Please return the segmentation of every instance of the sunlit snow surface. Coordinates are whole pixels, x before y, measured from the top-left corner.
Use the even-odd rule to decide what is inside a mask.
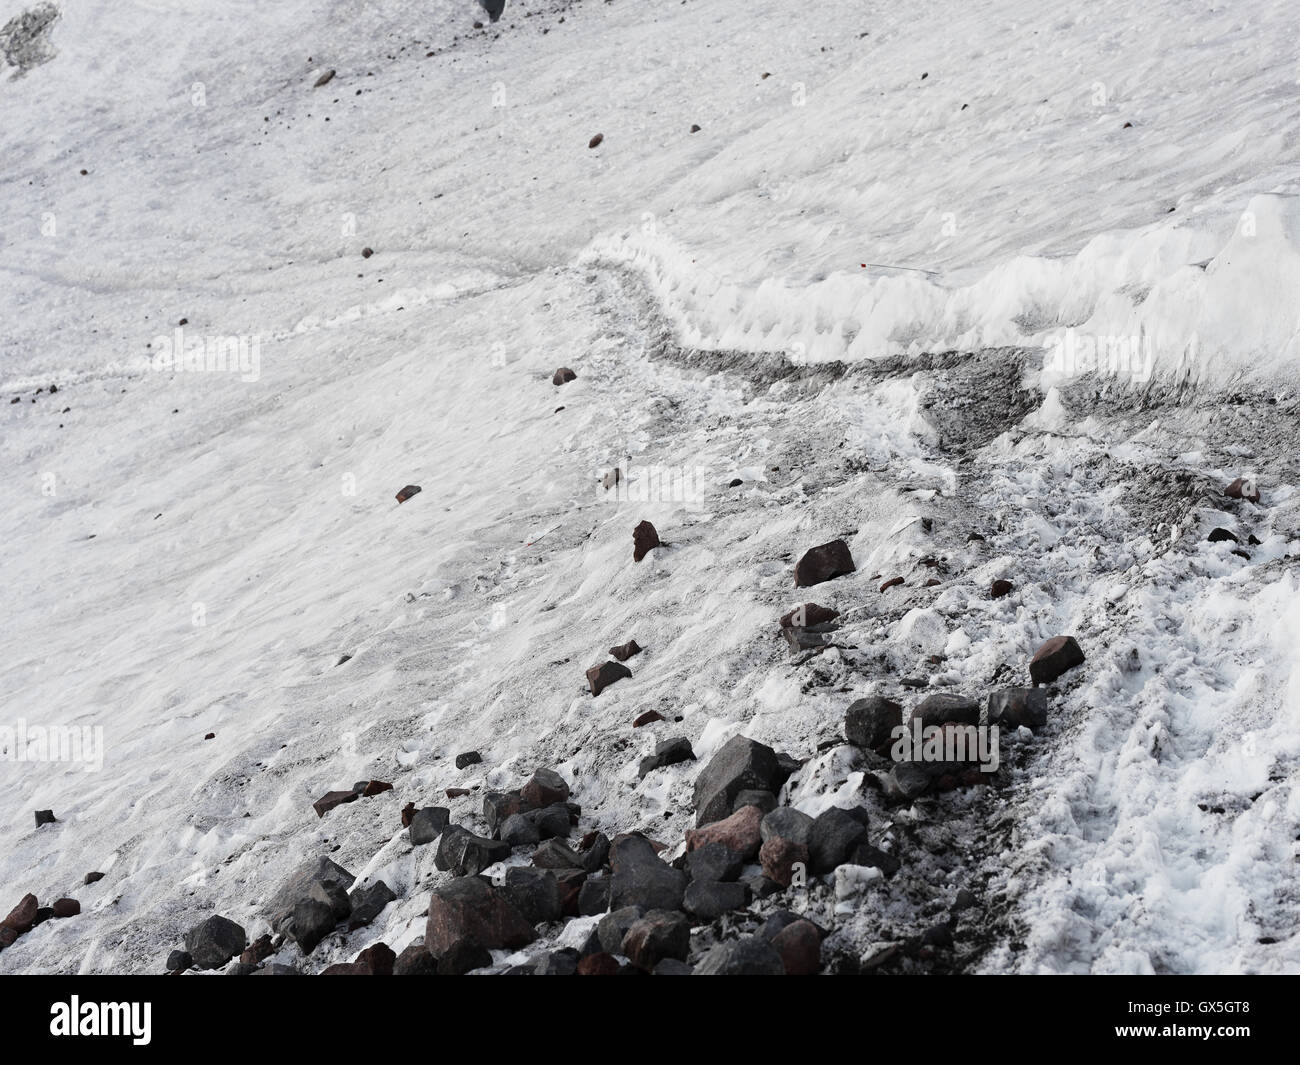
[[[657,738],[687,734],[702,758],[739,730],[809,761],[787,796],[806,810],[865,802],[876,839],[896,835],[901,878],[866,886],[833,941],[856,954],[921,931],[925,905],[972,887],[991,916],[968,968],[986,971],[1297,971],[1300,690],[1294,387],[1300,286],[1297,18],[1292,4],[1089,3],[1070,15],[1025,2],[515,2],[489,31],[473,1],[85,0],[62,4],[47,63],[0,70],[0,199],[1,725],[102,727],[103,767],[0,760],[0,911],[28,892],[81,899],[82,916],[43,924],[0,955],[0,972],[154,972],[190,926],[215,911],[263,932],[267,898],[296,864],[322,853],[401,896],[372,928],[320,946],[305,969],[421,936],[429,889],[444,877],[400,829],[400,806],[441,804],[446,786],[514,786],[543,763],[572,778],[585,829],[640,830],[673,843],[692,822],[689,763],[637,780],[636,763]],[[850,700],[914,675],[975,696],[1020,679],[1035,645],[1058,632],[1076,633],[1089,657],[1054,696],[1051,725],[1007,761],[1002,786],[886,811],[847,748],[828,749]],[[1066,329],[1085,338],[1135,338],[1150,367],[1125,386],[1042,364]],[[701,470],[702,500],[611,503],[598,477],[629,457],[633,466]],[[776,617],[809,598],[843,611],[839,649],[797,666],[774,633]],[[227,373],[160,370],[155,356],[185,318],[184,337],[241,340],[256,363]],[[790,571],[803,549],[844,535],[859,572],[796,596]],[[967,395],[995,407],[1018,382],[1038,409],[979,435],[936,414]],[[646,648],[622,683],[591,699],[582,672],[630,637]],[[372,776],[397,786],[317,819],[312,800]],[[634,566],[629,531],[646,516],[670,545]],[[1216,524],[1258,537],[1248,563],[1203,535]],[[1265,490],[1260,507],[1221,498],[1221,485],[1254,472]],[[820,372],[819,364],[888,358],[887,372]],[[454,819],[477,826],[477,796],[450,801]],[[927,555],[945,559],[941,585],[925,589]],[[1016,581],[1013,597],[987,599],[994,577]],[[456,771],[455,754],[477,748],[485,764]],[[60,823],[34,830],[33,810],[50,808]],[[0,0],[0,24],[31,5]],[[632,731],[647,708],[670,720]],[[805,369],[778,381],[777,358]]]

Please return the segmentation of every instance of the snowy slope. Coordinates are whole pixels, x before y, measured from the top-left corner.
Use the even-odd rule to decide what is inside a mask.
[[[3,972],[153,972],[189,926],[216,911],[260,932],[268,896],[299,862],[321,853],[399,892],[379,925],[318,949],[309,967],[417,938],[436,872],[400,829],[399,807],[434,803],[448,786],[515,785],[541,764],[570,776],[587,826],[679,839],[690,818],[691,765],[636,780],[636,762],[654,740],[685,733],[702,759],[737,729],[809,761],[789,793],[805,810],[864,801],[905,864],[900,879],[836,922],[846,952],[910,935],[961,887],[978,887],[983,925],[957,968],[993,971],[1296,971],[1297,723],[1295,425],[1297,236],[1295,13],[1286,5],[1095,4],[1074,16],[1017,3],[513,1],[499,26],[476,32],[471,2],[67,2],[50,35],[56,58],[0,85],[6,172],[0,204],[0,396],[4,483],[0,684],[7,723],[103,727],[103,768],[1,760],[0,879],[12,892],[80,898],[83,917],[42,925],[0,956]],[[882,809],[838,736],[847,702],[920,673],[934,686],[981,695],[1048,636],[1071,631],[1086,645],[1090,668],[1063,686],[1047,733],[1017,746],[997,787],[902,811]],[[845,612],[845,649],[797,666],[773,634],[801,551],[844,534],[859,570],[811,596]],[[1085,338],[1150,338],[1151,373],[1128,388],[1043,365],[1065,329]],[[630,456],[633,465],[699,469],[705,498],[689,506],[611,503],[598,476]],[[237,373],[175,372],[155,360],[182,318],[186,336],[241,340],[259,359]],[[582,671],[632,636],[646,648],[628,680],[592,700]],[[372,776],[395,790],[315,817],[312,800]],[[1247,563],[1203,534],[1232,520],[1261,540]],[[646,516],[672,545],[634,567],[629,530]],[[1218,497],[1223,483],[1253,472],[1266,488],[1259,508]],[[629,723],[651,707],[669,719],[653,737]],[[919,560],[942,557],[943,584],[924,589]],[[1015,580],[1015,599],[987,601],[989,580]],[[477,748],[485,764],[456,771],[455,754]],[[34,830],[32,811],[49,807],[60,823]],[[874,574],[909,577],[886,598]],[[557,390],[549,378],[563,364],[579,379]],[[424,491],[398,508],[392,496],[408,482]],[[28,5],[2,0],[0,22]]]

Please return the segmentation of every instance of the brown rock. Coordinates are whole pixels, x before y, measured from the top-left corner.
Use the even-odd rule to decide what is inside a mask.
[[[771,941],[772,945],[781,956],[787,975],[815,975],[821,968],[820,955],[821,935],[816,926],[805,918],[793,922],[781,930]]]
[[[1225,495],[1234,498],[1245,499],[1252,502],[1259,502],[1260,494],[1257,486],[1253,478],[1236,478],[1225,490]]]
[[[39,906],[37,898],[32,894],[27,894],[0,924],[11,929],[19,935],[24,934],[34,926]]]
[[[653,524],[647,520],[642,520],[633,531],[634,553],[634,562],[640,562],[648,552],[660,546],[661,542]]]
[[[52,908],[52,915],[57,918],[68,918],[81,914],[81,906],[78,900],[67,898],[60,898],[53,903]]]
[[[992,581],[990,592],[992,598],[995,599],[1001,598],[1007,595],[1012,591],[1014,586],[1012,582],[1004,579],[1000,579]]]
[[[604,689],[621,679],[629,678],[633,675],[628,668],[620,663],[611,660],[598,666],[594,666],[585,672],[592,695],[597,697]]]
[[[468,876],[457,878],[438,888],[432,894],[426,926],[425,947],[437,959],[467,947],[487,949],[516,949],[532,942],[536,937],[535,931],[504,894],[479,877]]]
[[[805,603],[782,616],[779,622],[781,629],[794,628],[809,628],[820,625],[828,624],[840,616],[839,612],[833,609],[821,606],[815,603]]]
[[[539,808],[546,807],[566,802],[569,798],[571,793],[568,783],[555,770],[545,769],[538,769],[520,791],[524,802]]]
[[[855,566],[847,543],[840,538],[830,542],[813,548],[806,552],[795,567],[795,587],[809,587],[855,571]]]
[[[1050,639],[1041,645],[1033,657],[1030,666],[1030,676],[1034,684],[1050,683],[1070,669],[1085,662],[1085,657],[1079,645],[1073,636],[1058,636]]]
[[[611,656],[621,662],[623,662],[640,653],[642,649],[634,639],[624,644],[610,648],[609,652]]]
[[[793,868],[796,863],[802,863],[806,871],[809,864],[809,853],[807,845],[778,837],[774,835],[761,845],[759,856],[764,876],[783,887],[788,887],[793,879]]]
[[[331,791],[314,802],[313,806],[320,818],[338,806],[355,801],[359,796],[355,791]]]
[[[633,728],[638,728],[655,722],[664,720],[664,716],[654,710],[650,710],[643,713],[633,720]]]
[[[335,76],[337,72],[333,69],[329,69],[319,76],[313,87],[321,87],[329,83]]]
[[[408,802],[401,812],[401,823],[403,828],[409,828],[412,820],[416,811],[415,802]]]
[[[422,491],[421,486],[415,485],[405,485],[396,495],[396,499],[399,504],[404,502],[408,499]]]
[[[598,133],[592,137],[589,143],[589,149],[595,149],[603,142],[604,138],[603,133]]]
[[[886,581],[880,586],[879,591],[882,593],[893,587],[903,585],[905,584],[905,580],[902,576],[892,578]]]
[[[360,968],[365,975],[386,976],[393,975],[396,955],[385,943],[379,942],[363,950],[358,956],[354,964]]]
[[[747,860],[753,857],[759,852],[762,842],[760,826],[764,811],[755,806],[744,806],[725,819],[694,829],[687,830],[685,836],[688,852],[712,842],[721,843]]]
[[[104,873],[95,871],[85,875],[84,882],[85,885],[89,885],[97,882],[104,878]]]
[[[275,952],[270,934],[264,934],[243,951],[239,959],[240,963],[258,965],[268,957]]]
[[[368,781],[360,793],[364,797],[371,797],[387,791],[392,790],[393,786],[391,783],[375,780]]]
[[[600,975],[604,976],[615,975],[619,972],[620,966],[618,961],[610,953],[600,952],[588,956],[580,960],[577,967],[577,975]]]
[[[444,790],[447,798],[456,798],[466,796],[471,794],[471,789],[453,787]]]
[[[573,370],[567,367],[561,367],[555,371],[552,381],[554,386],[560,386],[575,380],[577,376]]]

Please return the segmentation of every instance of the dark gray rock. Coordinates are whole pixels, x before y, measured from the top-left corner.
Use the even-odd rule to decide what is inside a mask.
[[[915,762],[900,762],[895,765],[891,772],[881,777],[882,788],[887,799],[896,802],[910,801],[922,795],[930,788],[931,776]]]
[[[896,857],[863,841],[856,844],[846,860],[847,864],[879,868],[887,876],[893,876],[901,867],[901,863]]]
[[[622,951],[636,967],[650,971],[664,958],[684,960],[689,952],[690,942],[690,922],[680,913],[673,911],[651,910],[631,925],[623,939]]]
[[[52,810],[37,810],[35,813],[35,827],[39,828],[46,824],[50,824],[58,822]]]
[[[1067,671],[1084,663],[1085,657],[1074,636],[1058,636],[1050,639],[1040,646],[1033,657],[1030,666],[1031,682],[1036,685],[1050,683]]]
[[[691,881],[735,881],[746,864],[743,856],[733,851],[723,843],[713,842],[689,852],[685,857],[685,871]]]
[[[200,969],[218,969],[225,965],[234,957],[242,953],[247,945],[246,935],[243,927],[220,915],[214,915],[192,928],[185,938],[185,949],[191,956],[194,966]]]
[[[866,827],[857,819],[838,807],[830,807],[814,820],[808,842],[811,874],[818,875],[829,872],[847,861],[855,846],[866,839],[867,833]]]
[[[779,807],[765,815],[760,823],[760,833],[763,843],[774,837],[793,842],[808,845],[813,825],[813,818],[793,807]]]
[[[738,793],[733,803],[732,813],[745,806],[756,806],[765,814],[775,809],[778,805],[776,797],[772,792],[764,790],[746,789]]]
[[[643,778],[654,770],[687,761],[695,761],[695,756],[689,741],[684,736],[665,740],[658,743],[654,753],[642,759],[639,766],[639,776]]]
[[[421,846],[432,842],[440,836],[450,823],[450,810],[442,807],[428,807],[418,811],[412,816],[409,831],[411,844]]]
[[[757,936],[748,936],[736,940],[715,945],[700,961],[694,969],[694,975],[785,975],[784,965],[778,952],[771,944]]]
[[[535,867],[557,870],[582,869],[582,862],[580,857],[564,843],[556,838],[544,842],[532,854],[532,862]]]
[[[725,819],[731,813],[737,795],[743,790],[762,790],[777,793],[784,780],[775,752],[769,747],[738,734],[719,749],[697,776],[694,789],[694,799],[697,826]]]
[[[540,956],[533,964],[533,971],[535,975],[559,975],[570,976],[576,974],[579,958],[578,951],[570,947]]]
[[[619,909],[636,904],[647,910],[656,909],[673,910],[680,909],[688,878],[685,873],[671,867],[662,861],[648,840],[637,834],[618,837],[611,846],[611,865],[613,872],[611,885],[610,904],[613,909]]]
[[[268,907],[272,929],[277,933],[283,933],[283,926],[291,919],[293,910],[297,903],[307,898],[312,885],[318,882],[334,882],[346,889],[351,888],[356,878],[349,872],[326,857],[321,857],[304,863],[283,883],[271,900]]]
[[[350,894],[351,911],[348,928],[355,929],[370,924],[383,910],[388,904],[396,900],[396,895],[381,879],[368,887],[355,890]]]
[[[511,815],[524,812],[532,808],[517,790],[508,792],[489,792],[484,795],[482,812],[490,831],[495,832],[504,821]]]
[[[966,724],[978,724],[980,715],[979,705],[976,700],[954,693],[937,693],[927,697],[914,710],[911,720],[921,721],[922,727],[940,725],[947,723]]]
[[[840,538],[828,543],[812,548],[804,554],[795,567],[795,587],[809,587],[855,571],[855,566],[847,543]]]
[[[605,913],[608,910],[611,880],[603,877],[599,879],[586,879],[579,890],[578,911],[580,916],[591,916]]]
[[[172,950],[169,955],[166,962],[166,967],[167,971],[185,970],[193,966],[193,959],[189,952],[182,950]]]
[[[513,814],[501,825],[499,833],[500,840],[512,847],[533,846],[540,842],[541,836],[537,826],[526,814]]]
[[[580,856],[582,861],[582,868],[589,873],[594,873],[608,863],[610,850],[610,840],[605,834],[597,832],[589,847],[584,850]]]
[[[462,769],[483,762],[480,753],[476,751],[471,751],[458,754],[455,759],[455,768]]]
[[[844,735],[849,743],[862,749],[881,751],[888,749],[893,739],[893,729],[902,726],[903,708],[899,703],[879,696],[874,696],[854,701],[845,712]]]
[[[394,965],[394,975],[402,976],[409,975],[437,975],[437,961],[424,946],[421,941],[408,946],[398,955]]]
[[[349,917],[351,913],[351,901],[347,891],[342,885],[335,882],[316,882],[309,890],[307,898],[327,905],[331,910],[336,922]]]
[[[762,874],[746,879],[745,883],[749,890],[752,898],[762,900],[785,891],[784,886]]]
[[[513,867],[506,870],[504,890],[513,905],[533,925],[558,921],[561,917],[561,898],[559,885],[551,870],[528,867]]]
[[[338,920],[331,906],[327,903],[309,898],[301,901],[295,907],[291,918],[285,930],[287,936],[297,943],[304,956],[311,954],[319,943],[329,935],[338,924]]]
[[[1036,731],[1047,724],[1048,700],[1046,689],[1040,688],[1013,687],[994,692],[990,695],[988,705],[988,725],[1003,725],[1010,728],[1026,727]]]
[[[572,825],[572,819],[568,807],[561,802],[536,810],[529,811],[523,815],[536,829],[540,840],[555,838],[565,839],[569,836]]]
[[[257,976],[291,976],[302,975],[294,966],[278,963],[273,963],[257,969],[250,975]]]
[[[251,975],[257,971],[257,965],[250,963],[241,962],[237,961],[227,969],[224,975],[237,976],[244,976]]]
[[[545,807],[566,802],[570,796],[570,787],[563,777],[553,770],[539,767],[521,791],[523,800],[533,807]]]
[[[455,830],[450,826],[444,831],[435,860],[436,867],[453,872],[457,877],[476,876],[495,863],[507,860],[512,852],[508,843],[479,836],[462,829]]]
[[[664,958],[654,968],[652,975],[691,975],[694,971],[692,966],[683,961],[673,958]]]
[[[700,922],[711,922],[726,913],[744,908],[748,901],[748,891],[746,885],[739,883],[710,882],[696,880],[689,884],[684,895],[683,908]]]
[[[628,906],[613,910],[600,920],[596,929],[599,946],[602,951],[612,954],[623,954],[622,943],[628,931],[647,911],[639,906]]]

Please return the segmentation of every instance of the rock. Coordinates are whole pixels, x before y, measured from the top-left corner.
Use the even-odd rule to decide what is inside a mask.
[[[435,958],[436,974],[442,976],[459,976],[491,965],[493,960],[490,951],[477,943],[463,941],[457,943],[442,955]]]
[[[488,15],[491,22],[494,23],[500,19],[505,7],[506,0],[479,0],[480,5]]]
[[[689,852],[685,857],[685,872],[691,881],[733,881],[738,878],[745,864],[745,858],[720,842],[711,842]]]
[[[14,944],[19,939],[19,933],[7,926],[0,925],[0,950],[6,949]]]
[[[422,943],[413,943],[404,949],[397,957],[394,963],[393,970],[394,975],[400,976],[415,975],[435,975],[437,971],[437,962]]]
[[[525,812],[529,807],[517,790],[508,792],[489,792],[484,795],[482,812],[490,831],[495,831],[506,819],[514,814]]]
[[[642,560],[648,552],[660,546],[661,542],[654,525],[647,520],[642,520],[633,531],[634,555],[634,563]]]
[[[479,752],[475,751],[471,751],[458,754],[455,759],[455,767],[459,770],[482,762],[482,758]]]
[[[688,740],[682,737],[678,737],[658,742],[654,753],[642,759],[639,766],[639,776],[643,779],[648,773],[660,768],[695,759],[694,753]]]
[[[764,790],[747,789],[739,792],[733,802],[733,814],[746,806],[753,806],[758,808],[763,815],[777,808],[777,798],[772,792]]]
[[[610,848],[610,839],[602,833],[596,832],[584,837],[581,858],[584,868],[589,874],[598,870],[608,863]]]
[[[867,838],[867,828],[857,819],[839,807],[831,807],[814,819],[808,844],[810,871],[816,875],[830,872],[847,861],[855,845]]]
[[[352,887],[356,877],[324,856],[302,864],[281,886],[268,906],[272,930],[278,933],[283,931],[282,926],[291,918],[295,905],[308,897],[311,887],[318,882],[334,882],[346,889]]]
[[[1082,664],[1086,659],[1074,636],[1058,636],[1050,639],[1041,645],[1033,657],[1030,666],[1030,676],[1034,684],[1050,683],[1070,669]]]
[[[465,875],[433,890],[426,924],[425,947],[441,964],[444,958],[452,960],[456,968],[481,956],[481,952],[496,949],[517,949],[534,941],[536,934],[532,926],[513,904],[505,891],[496,890],[481,878]]]
[[[801,919],[790,923],[769,941],[781,959],[786,975],[815,975],[821,968],[820,955],[821,935],[816,925],[809,921]]]
[[[170,972],[183,971],[192,967],[193,963],[192,957],[187,951],[181,950],[172,950],[169,954],[166,963],[166,969]]]
[[[354,791],[362,797],[371,797],[393,789],[392,783],[374,780],[360,782],[354,785]]]
[[[554,838],[567,838],[572,826],[570,813],[566,805],[558,803],[539,810],[534,810],[521,815],[537,831],[539,841]]]
[[[744,883],[696,880],[688,885],[684,894],[682,908],[700,922],[711,922],[726,913],[744,908],[748,901],[748,889]]]
[[[997,579],[992,582],[990,589],[991,598],[996,599],[1004,597],[1009,594],[1013,590],[1014,586],[1010,581],[1003,579]]]
[[[320,75],[314,84],[314,88],[322,87],[334,79],[336,72],[334,69],[329,69]]]
[[[364,259],[368,259],[373,256],[374,252],[373,249],[367,246],[362,248],[361,254]]]
[[[355,791],[330,791],[312,804],[320,819],[337,806],[358,800],[359,796]]]
[[[285,934],[297,943],[304,956],[311,954],[319,943],[331,933],[339,922],[332,905],[319,899],[305,898],[294,907],[292,915],[285,929]]]
[[[785,971],[781,956],[771,944],[756,936],[747,936],[733,941],[720,943],[711,948],[694,969],[694,975],[784,975]]]
[[[893,587],[905,585],[905,578],[898,576],[885,581],[879,586],[879,590],[882,594]],[[936,578],[936,584],[939,583]]]
[[[276,952],[270,934],[264,934],[246,948],[240,956],[239,961],[244,964],[256,966]]]
[[[185,938],[185,949],[191,956],[196,967],[202,969],[218,969],[243,952],[246,946],[246,936],[244,928],[221,915],[214,915],[192,928]]]
[[[319,882],[312,885],[306,897],[310,900],[314,900],[329,906],[337,922],[349,917],[351,913],[351,903],[348,893],[342,885],[332,882]]]
[[[781,887],[787,887],[792,883],[795,864],[802,864],[806,872],[811,865],[808,844],[776,836],[774,836],[763,843],[759,853],[759,857],[764,877]]]
[[[104,873],[95,871],[87,874],[86,875],[83,881],[84,885],[90,885],[104,879]]]
[[[1010,728],[1026,727],[1036,731],[1047,723],[1048,700],[1046,690],[1042,688],[1011,687],[990,694],[988,705],[988,725],[1003,725]]]
[[[643,650],[634,639],[624,644],[609,648],[609,652],[612,657],[621,662],[625,661],[638,654]]]
[[[654,710],[649,710],[636,717],[632,724],[632,728],[639,728],[655,722],[664,720],[664,716]]]
[[[380,914],[389,903],[396,901],[397,897],[384,881],[380,880],[368,887],[356,890],[350,896],[351,912],[349,922],[349,929],[354,930],[369,924]]]
[[[596,936],[600,947],[603,951],[613,954],[623,954],[622,945],[627,932],[647,911],[641,906],[627,906],[612,910],[597,923]]]
[[[460,788],[453,787],[445,789],[445,794],[448,799],[452,799],[470,795],[474,789]]]
[[[607,976],[617,974],[620,968],[620,964],[612,954],[603,951],[587,956],[579,961],[577,968],[577,975],[596,975]]]
[[[409,802],[401,809],[401,824],[404,829],[409,827],[416,811],[415,802]]]
[[[509,817],[501,827],[499,834],[501,841],[512,847],[531,846],[540,842],[541,836],[537,826],[524,814],[514,814]]]
[[[535,771],[532,777],[522,789],[522,799],[533,806],[543,807],[566,802],[570,796],[569,784],[554,770],[542,768]]]
[[[413,846],[422,846],[432,842],[442,834],[450,822],[450,809],[441,807],[429,807],[417,811],[412,817],[409,831],[410,841]]]
[[[52,904],[53,917],[58,918],[67,918],[81,914],[81,905],[77,900],[69,898],[60,898]]]
[[[742,486],[745,482],[740,478],[734,478],[729,482],[728,487],[731,488]]]
[[[531,859],[534,867],[558,870],[582,868],[582,860],[578,855],[559,839],[550,839],[537,848],[533,853]]]
[[[236,961],[223,975],[236,976],[247,976],[252,975],[257,971],[257,966],[253,964]]]
[[[890,773],[885,775],[881,781],[885,796],[893,802],[910,801],[926,792],[931,785],[931,777],[915,762],[907,761],[896,764]]]
[[[888,748],[893,743],[893,730],[903,724],[903,708],[899,703],[879,696],[872,696],[854,701],[845,711],[844,734],[849,743],[862,749],[880,751]]]
[[[560,920],[562,914],[560,888],[555,876],[549,869],[522,867],[513,867],[506,870],[504,890],[508,899],[530,924],[550,923]]]
[[[54,917],[54,910],[50,907],[40,907],[37,911],[36,919],[34,923],[34,927],[42,924],[48,921]]]
[[[358,968],[359,974],[379,976],[386,976],[393,975],[396,961],[396,955],[384,942],[378,942],[363,950],[352,964]]]
[[[795,628],[814,630],[820,627],[828,626],[841,615],[838,611],[811,602],[802,604],[780,618],[779,624],[782,629]]]
[[[602,478],[602,487],[607,491],[617,486],[622,481],[622,472],[620,468],[616,467],[607,471]]]
[[[586,672],[587,680],[593,697],[599,696],[604,689],[619,680],[629,678],[633,675],[628,668],[620,663],[612,661],[608,661],[600,665],[589,668]]]
[[[671,958],[666,958],[657,963],[651,975],[692,975],[695,969],[686,962]]]
[[[616,910],[637,904],[647,910],[655,909],[680,910],[687,883],[686,874],[665,864],[659,857],[653,845],[642,835],[632,834],[619,837],[612,843],[610,858],[613,871],[610,895],[610,906]]]
[[[458,877],[476,876],[492,865],[509,859],[512,850],[508,843],[476,835],[458,826],[453,826],[444,831],[435,860],[435,866],[440,869],[453,872]]]
[[[813,823],[813,818],[794,807],[779,807],[764,816],[760,823],[760,838],[764,842],[774,838],[786,839],[791,842],[806,844],[810,840]]]
[[[1235,534],[1228,530],[1221,527],[1216,527],[1207,535],[1207,541],[1211,543],[1220,542],[1229,542],[1238,543],[1239,539]]]
[[[601,132],[592,137],[589,143],[589,149],[594,149],[604,142],[604,136]]]
[[[847,544],[844,540],[838,539],[816,547],[806,552],[796,565],[795,572],[795,587],[809,587],[855,571],[855,566]]]
[[[805,629],[791,627],[780,630],[793,654],[808,650],[825,647],[829,644],[827,638],[821,635],[812,633]]]
[[[719,749],[695,779],[694,800],[698,825],[716,822],[730,813],[736,796],[743,790],[764,790],[776,794],[785,780],[775,752],[769,747],[738,734]]]
[[[688,852],[709,843],[721,843],[744,859],[751,859],[757,855],[762,842],[760,827],[764,814],[758,807],[746,806],[722,820],[685,832],[686,847]]]
[[[399,505],[422,491],[421,486],[415,485],[406,485],[397,493],[395,497]]]
[[[978,904],[976,897],[969,889],[960,889],[957,893],[952,908],[952,912],[959,912],[966,909],[974,907]]]
[[[577,376],[573,370],[567,367],[561,367],[555,371],[552,381],[553,385],[560,386],[575,380]]]
[[[603,877],[599,879],[588,878],[584,881],[580,889],[578,899],[578,912],[580,916],[592,916],[608,912],[611,880]]]
[[[1233,498],[1244,499],[1256,503],[1260,501],[1260,494],[1257,486],[1253,478],[1236,478],[1225,490],[1225,495]]]
[[[937,693],[927,697],[915,708],[909,721],[920,721],[923,727],[949,723],[978,725],[980,717],[979,704],[973,699],[953,693]]]
[[[579,960],[577,951],[572,948],[566,948],[543,955],[534,962],[533,971],[535,975],[543,976],[556,975],[576,975]]]
[[[39,810],[35,812],[35,826],[38,828],[46,824],[51,824],[57,822],[52,810]]]
[[[0,925],[10,929],[20,935],[24,934],[34,927],[39,907],[36,896],[29,893],[14,907]]]
[[[651,970],[664,958],[684,960],[689,952],[690,942],[690,922],[680,913],[662,910],[652,910],[632,924],[625,935],[622,945],[622,952],[634,965],[644,970]]]

